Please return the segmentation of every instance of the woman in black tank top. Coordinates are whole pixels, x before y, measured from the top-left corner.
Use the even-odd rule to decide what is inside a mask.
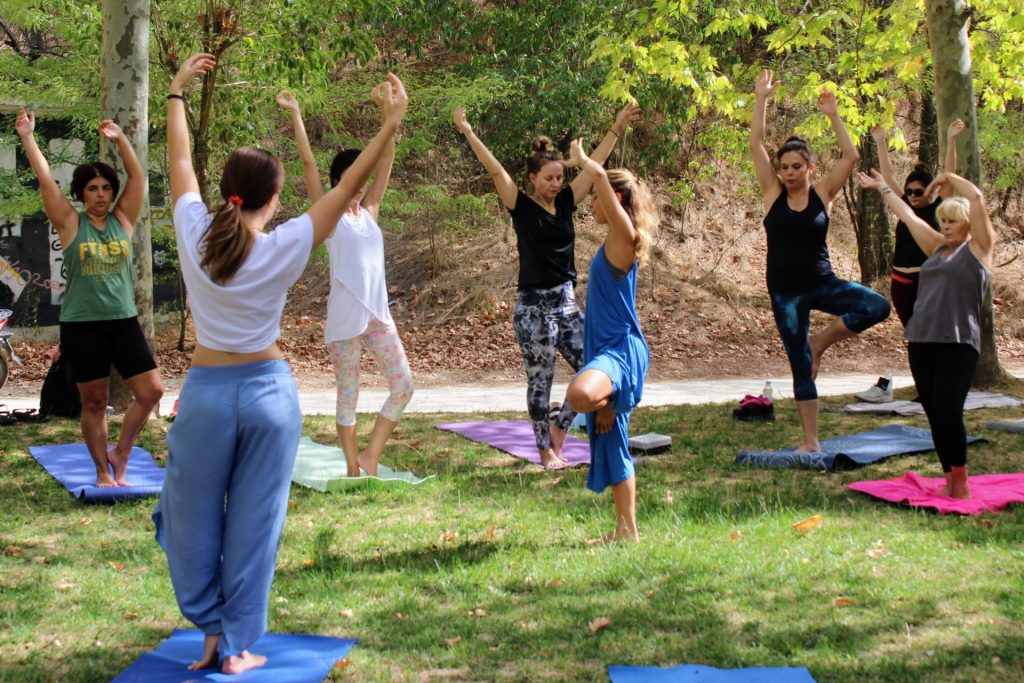
[[[772,80],[772,72],[766,69],[755,83],[755,103],[750,136],[750,148],[755,171],[763,193],[764,221],[768,241],[767,282],[776,323],[792,370],[794,392],[803,433],[798,451],[818,451],[818,398],[814,382],[822,356],[833,344],[856,335],[887,317],[890,309],[888,301],[868,288],[838,279],[832,272],[826,242],[831,204],[850,177],[859,155],[839,115],[835,95],[823,87],[817,107],[828,118],[842,150],[842,156],[827,176],[814,186],[810,183],[815,167],[812,150],[803,138],[791,136],[777,152],[778,170],[774,166],[764,145],[766,105],[778,82]],[[828,327],[813,335],[808,334],[810,310],[819,310],[836,316]]]

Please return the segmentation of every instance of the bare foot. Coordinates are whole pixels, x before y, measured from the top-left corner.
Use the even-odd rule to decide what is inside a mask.
[[[97,473],[95,487],[117,487],[118,483],[107,472]]]
[[[810,441],[805,439],[796,449],[796,452],[821,452],[820,442],[816,440]]]
[[[206,635],[204,638],[204,645],[202,658],[193,662],[187,669],[191,671],[214,667],[217,663],[218,659],[217,654],[217,645],[220,639],[220,633],[213,635]]]
[[[615,530],[599,538],[586,541],[586,544],[590,546],[604,545],[621,541],[639,543],[639,533],[635,530],[629,530],[616,528]]]
[[[552,425],[549,430],[552,449],[556,457],[561,458],[561,453],[566,437],[567,433],[556,425]]]
[[[811,369],[811,380],[815,381],[819,371],[824,350],[820,346],[820,344],[817,339],[817,335],[809,335],[808,340],[811,353],[811,358],[812,362]]]
[[[568,462],[555,453],[552,447],[544,450],[539,450],[539,456],[541,460],[541,464],[548,469],[561,469],[567,466]]]
[[[107,458],[109,463],[113,469],[113,478],[118,486],[131,486],[131,484],[126,478],[126,473],[130,452],[122,457],[117,452],[116,446],[107,450]]]
[[[956,499],[971,499],[970,487],[966,484],[961,485],[954,485],[950,493],[950,497]]]
[[[261,655],[255,655],[247,651],[243,651],[238,655],[230,656],[225,659],[222,668],[222,673],[229,675],[235,675],[259,668],[265,665],[267,661],[266,657]]]
[[[357,455],[357,461],[360,468],[370,476],[378,476],[379,459],[370,458],[364,451],[360,451]]]
[[[944,497],[952,497],[952,491],[951,486],[948,484],[934,491],[934,495]]]

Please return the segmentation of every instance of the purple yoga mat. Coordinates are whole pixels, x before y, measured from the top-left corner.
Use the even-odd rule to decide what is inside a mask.
[[[528,420],[515,420],[511,421],[479,422],[462,422],[435,425],[439,429],[453,432],[471,440],[488,444],[498,449],[537,465],[541,464],[537,449],[532,426]],[[570,466],[575,466],[590,463],[590,449],[587,443],[568,434],[561,453],[562,458],[567,460]]]

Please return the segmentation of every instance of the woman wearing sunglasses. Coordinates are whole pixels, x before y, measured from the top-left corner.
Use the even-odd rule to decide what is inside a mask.
[[[806,140],[795,136],[788,138],[776,153],[777,167],[773,163],[764,144],[767,101],[779,83],[772,80],[772,71],[766,69],[755,82],[755,101],[749,140],[752,162],[763,194],[764,222],[767,239],[767,284],[777,328],[791,367],[794,393],[803,435],[798,451],[819,452],[818,427],[819,404],[815,381],[823,354],[834,344],[853,337],[885,319],[890,314],[890,305],[884,297],[859,284],[842,280],[833,273],[826,241],[832,202],[848,181],[859,158],[857,150],[839,115],[837,97],[826,88],[822,88],[818,102],[819,111],[828,118],[843,154],[828,174],[814,184],[815,158]],[[829,325],[812,335],[810,329],[810,310],[817,310],[835,316]]]

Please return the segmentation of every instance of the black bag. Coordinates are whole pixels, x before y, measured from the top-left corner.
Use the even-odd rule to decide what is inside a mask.
[[[74,418],[79,418],[82,408],[81,400],[77,386],[72,378],[70,365],[62,353],[51,365],[44,380],[41,392],[39,410],[40,414]]]

